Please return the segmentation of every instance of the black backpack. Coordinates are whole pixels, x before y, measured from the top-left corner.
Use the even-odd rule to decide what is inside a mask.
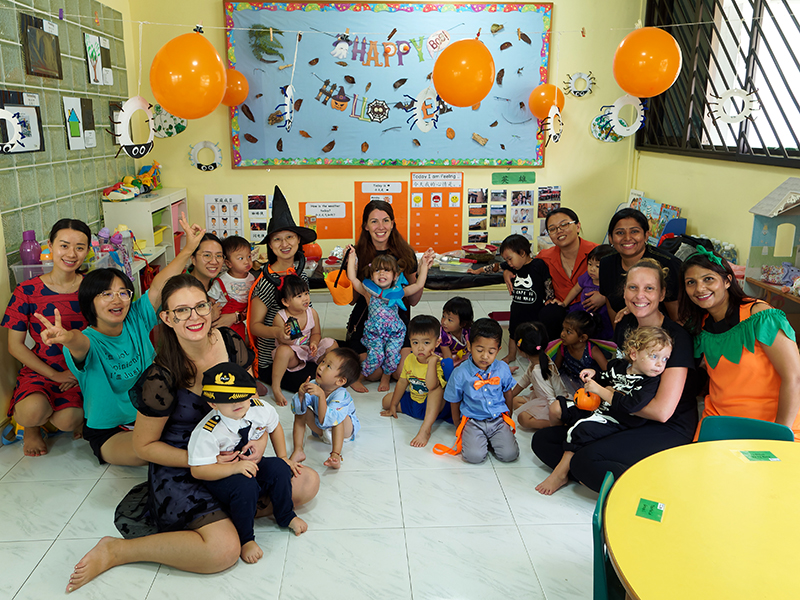
[[[665,239],[661,241],[659,248],[676,256],[679,260],[683,261],[697,251],[697,246],[703,246],[709,251],[714,252],[713,243],[708,239],[695,237],[683,234],[681,235]]]

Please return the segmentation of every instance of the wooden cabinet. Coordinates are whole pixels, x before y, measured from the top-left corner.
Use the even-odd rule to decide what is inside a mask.
[[[163,188],[147,194],[143,194],[128,202],[103,202],[104,224],[112,231],[122,223],[134,232],[137,241],[145,248],[163,247],[165,260],[168,264],[181,249],[175,247],[175,233],[183,233],[179,223],[180,213],[188,214],[186,188]]]

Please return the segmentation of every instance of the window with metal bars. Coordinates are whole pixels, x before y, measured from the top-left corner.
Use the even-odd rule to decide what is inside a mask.
[[[645,25],[663,28],[674,36],[682,50],[683,62],[679,77],[668,91],[649,100],[646,122],[636,135],[636,149],[643,150],[789,167],[800,167],[800,18],[800,0],[648,0]],[[751,116],[736,123],[727,123],[719,118],[721,112],[733,116],[752,108]],[[730,90],[744,90],[732,96]]]

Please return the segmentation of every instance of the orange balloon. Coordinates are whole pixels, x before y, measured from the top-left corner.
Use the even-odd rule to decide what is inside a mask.
[[[633,31],[621,42],[615,54],[613,64],[613,74],[618,84],[626,93],[638,98],[648,98],[661,94],[671,87],[679,75],[682,62],[681,50],[673,36],[661,29],[653,27],[645,27]]]
[[[184,119],[197,119],[210,114],[220,103],[226,91],[226,74],[223,62],[213,46],[202,34],[193,32],[176,37],[165,44],[157,53],[152,63],[150,71],[150,81],[151,89],[156,100],[167,112]]]
[[[541,120],[547,117],[552,106],[557,105],[559,110],[563,110],[565,99],[563,92],[556,86],[552,84],[541,84],[532,91],[529,97],[528,107],[534,116]]]
[[[483,43],[476,39],[467,39],[454,42],[445,48],[439,55],[434,65],[432,78],[434,87],[444,102],[457,107],[468,107],[477,104],[487,96],[493,86],[495,73],[494,61],[490,52]]]
[[[249,90],[249,83],[243,74],[234,69],[227,69],[227,84],[224,96],[221,103],[228,107],[237,106],[246,100]]]

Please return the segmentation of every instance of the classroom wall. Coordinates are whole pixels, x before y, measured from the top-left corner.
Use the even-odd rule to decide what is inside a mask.
[[[564,136],[558,144],[550,144],[545,153],[545,167],[536,170],[536,186],[516,186],[506,189],[530,189],[542,185],[561,185],[563,203],[579,211],[588,239],[601,240],[610,215],[619,203],[627,199],[631,178],[632,140],[609,144],[597,141],[589,134],[589,123],[604,104],[610,104],[622,94],[613,79],[611,65],[614,51],[626,33],[612,28],[633,27],[641,12],[641,2],[622,0],[600,3],[589,0],[563,0],[554,3],[550,82],[560,86],[568,73],[592,71],[597,81],[595,92],[580,99],[567,97],[564,112]],[[190,218],[202,223],[204,193],[244,194],[271,194],[274,185],[278,184],[292,207],[303,201],[353,201],[354,181],[409,181],[410,169],[342,168],[312,168],[230,169],[229,118],[227,108],[220,106],[208,117],[192,122],[184,133],[172,138],[157,140],[154,151],[141,164],[157,160],[163,167],[165,186],[188,188]],[[158,0],[139,0],[131,3],[132,19],[152,20],[152,14],[159,14],[158,22],[181,24],[177,27],[146,25],[143,33],[142,62],[145,67],[142,84],[142,95],[151,98],[146,71],[159,48],[171,38],[191,30],[201,20],[207,37],[224,57],[224,42],[222,1],[216,0],[162,2]],[[224,168],[208,173],[200,172],[189,164],[188,153],[191,145],[204,140],[217,142],[223,150]],[[467,188],[491,188],[491,174],[505,169],[464,168],[464,194]],[[502,239],[510,232],[510,228],[489,229],[489,239]],[[130,71],[138,68],[138,39],[134,45],[134,57],[129,61]],[[536,135],[536,120],[524,125],[524,135]],[[322,241],[324,251],[348,240]],[[467,224],[465,211],[463,230],[466,235]],[[581,27],[586,27],[586,37],[581,36]]]
[[[717,160],[691,158],[651,152],[636,152],[633,160],[634,182],[633,187],[643,191],[647,197],[681,207],[683,216],[688,219],[687,227],[690,234],[704,233],[711,237],[736,244],[742,265],[749,252],[753,221],[753,216],[749,210],[788,178],[798,175],[796,169],[765,166]]]

